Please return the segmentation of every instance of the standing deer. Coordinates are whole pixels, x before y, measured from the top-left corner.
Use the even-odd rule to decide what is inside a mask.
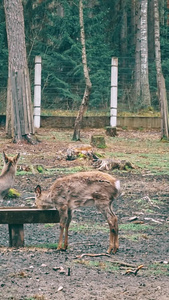
[[[3,151],[3,157],[4,165],[1,172],[0,179],[0,199],[3,199],[4,197],[8,192],[8,191],[12,186],[14,182],[14,179],[17,167],[17,163],[19,159],[20,155],[20,153],[19,153],[14,157],[8,157]]]
[[[72,217],[72,210],[78,207],[83,206],[90,206],[95,205],[98,210],[104,215],[109,225],[110,231],[110,239],[109,244],[108,253],[115,253],[119,247],[118,238],[118,221],[117,217],[113,211],[111,207],[113,199],[117,196],[118,192],[120,189],[120,181],[114,178],[107,173],[103,173],[99,171],[93,171],[89,172],[81,172],[71,175],[66,176],[62,178],[58,178],[53,184],[49,190],[42,192],[39,184],[35,189],[35,203],[37,207],[42,209],[54,207],[59,211],[60,221],[60,234],[58,246],[57,250],[66,250],[68,246],[68,230]],[[65,228],[65,236],[64,245],[62,249],[62,243],[64,230]]]

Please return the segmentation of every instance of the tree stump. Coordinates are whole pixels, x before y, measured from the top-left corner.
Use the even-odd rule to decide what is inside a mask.
[[[91,138],[91,145],[96,147],[98,148],[102,148],[102,149],[106,148],[106,145],[104,136],[96,135],[92,135]]]
[[[106,135],[113,137],[117,136],[117,134],[116,127],[107,126],[106,129]]]

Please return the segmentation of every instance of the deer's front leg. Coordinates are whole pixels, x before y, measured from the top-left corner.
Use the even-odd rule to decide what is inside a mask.
[[[60,233],[58,245],[57,250],[60,250],[65,248],[66,247],[62,248],[63,236],[64,230],[66,226],[68,218],[68,210],[67,205],[63,205],[59,210],[60,222]]]
[[[60,223],[60,233],[58,245],[57,250],[61,250],[62,248],[63,235],[64,231],[64,225]]]

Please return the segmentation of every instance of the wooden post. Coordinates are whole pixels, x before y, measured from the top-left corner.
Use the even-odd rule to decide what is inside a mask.
[[[110,115],[110,126],[112,127],[116,127],[117,125],[117,95],[118,77],[118,58],[113,57],[111,63],[111,92]]]
[[[34,87],[34,127],[36,128],[40,128],[40,122],[41,104],[41,58],[40,56],[36,56],[35,59],[35,70]]]
[[[9,224],[9,247],[24,247],[24,231],[23,224]]]

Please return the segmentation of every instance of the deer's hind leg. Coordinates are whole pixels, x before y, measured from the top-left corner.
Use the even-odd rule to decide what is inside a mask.
[[[66,250],[68,246],[68,231],[69,227],[72,217],[72,212],[69,208],[68,210],[68,216],[66,225],[65,230],[65,237],[64,246],[64,250]]]
[[[109,241],[109,247],[107,251],[109,253],[113,252],[115,254],[119,247],[118,234],[118,219],[117,217],[110,208],[109,205],[109,201],[106,200],[108,199],[102,199],[102,201],[98,203],[97,204],[96,206],[105,217],[109,225],[110,230]],[[104,205],[100,203],[105,203]]]
[[[107,219],[109,225],[110,231],[110,236],[109,247],[107,251],[109,253],[113,252],[113,254],[114,252],[115,254],[119,247],[118,234],[118,219],[116,215],[111,215],[111,216],[109,215]]]
[[[67,205],[62,205],[59,210],[60,222],[60,233],[58,245],[57,250],[61,250],[63,249],[66,247],[64,245],[64,248],[62,246],[63,238],[64,230],[66,227],[67,222],[68,218],[68,209]]]

